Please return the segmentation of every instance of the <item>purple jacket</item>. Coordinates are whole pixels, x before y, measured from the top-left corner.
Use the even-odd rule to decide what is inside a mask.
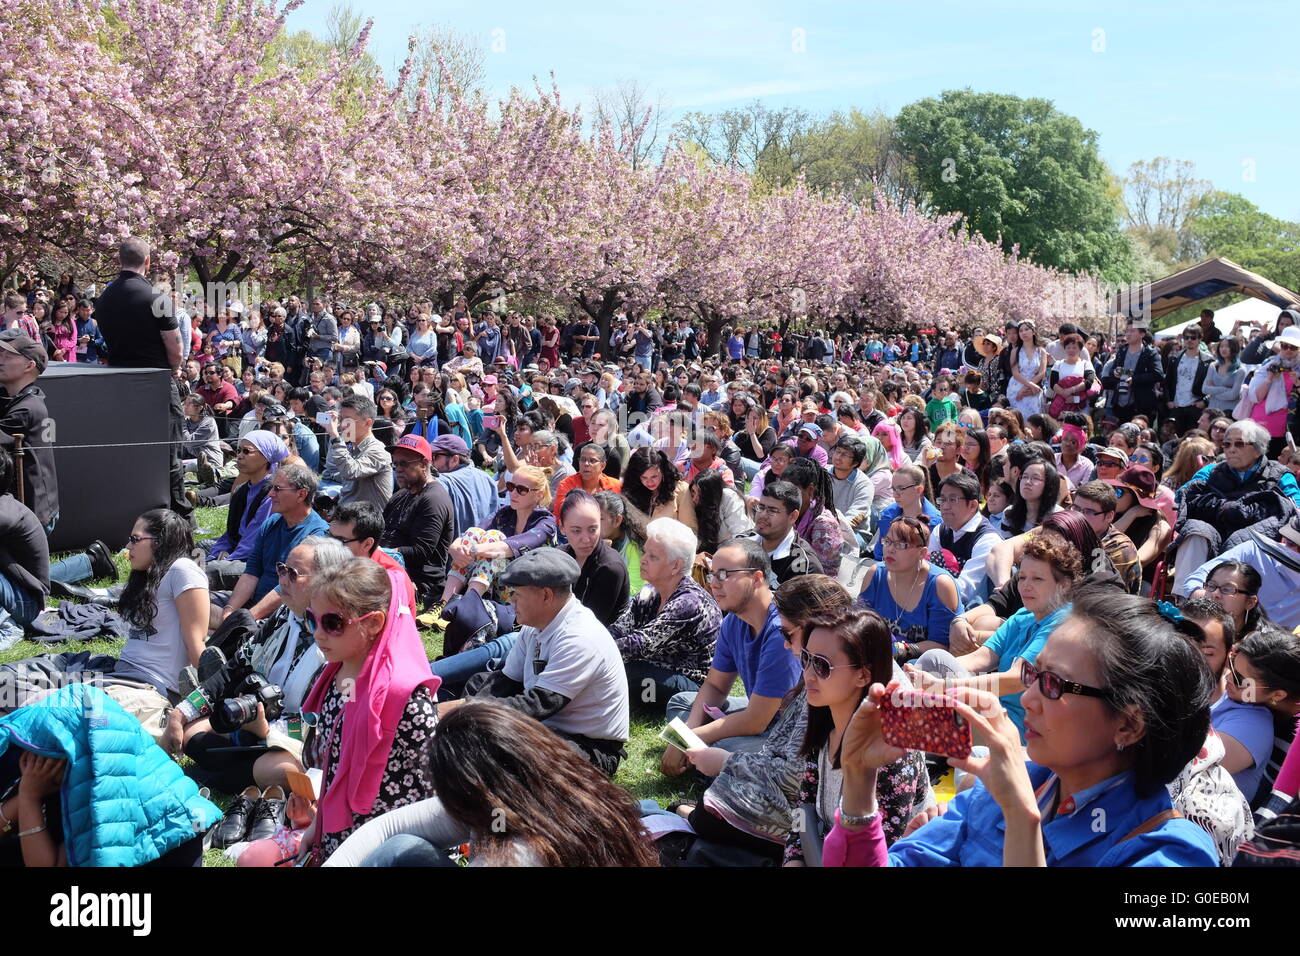
[[[253,551],[256,544],[259,530],[271,513],[271,500],[268,494],[263,499],[254,514],[245,512],[239,523],[239,543],[232,551],[229,535],[224,534],[210,544],[207,556],[208,560],[214,560],[224,551],[229,551],[228,560],[246,561]],[[249,501],[253,500],[266,482],[270,481],[272,476],[268,475],[263,481],[249,487]]]

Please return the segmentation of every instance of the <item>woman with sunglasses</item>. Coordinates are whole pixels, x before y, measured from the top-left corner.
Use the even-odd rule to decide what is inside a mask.
[[[870,569],[864,579],[857,603],[876,612],[886,621],[899,659],[911,659],[931,649],[947,647],[950,625],[958,607],[958,594],[955,582],[949,572],[927,561],[927,547],[931,530],[929,523],[923,518],[900,516],[892,521],[887,532],[881,532],[883,565],[877,564]]]
[[[1258,809],[1266,802],[1294,740],[1300,715],[1300,641],[1294,635],[1272,625],[1265,625],[1245,635],[1230,652],[1228,660],[1229,682],[1241,687],[1242,700],[1266,706],[1272,713],[1274,734],[1272,747],[1257,792],[1245,794],[1253,809]]]
[[[432,675],[411,609],[405,605],[405,575],[384,569],[369,559],[357,558],[323,572],[316,580],[305,622],[327,664],[303,704],[304,721],[310,728],[303,747],[304,765],[323,771],[318,812],[301,841],[301,857],[318,866],[358,827],[373,817],[435,795],[425,749],[437,723],[435,695],[440,679]]]
[[[679,803],[675,812],[688,819],[702,840],[745,849],[774,864],[780,860],[798,798],[805,761],[800,752],[806,731],[808,712],[806,687],[802,679],[784,697],[760,751],[732,753],[715,746],[689,752],[687,756],[698,771],[713,779],[699,804]],[[821,615],[844,613],[852,607],[851,597],[837,581],[824,575],[805,575],[791,579],[773,595],[786,647],[797,659],[804,648],[809,621]]]
[[[800,753],[806,762],[796,806],[802,815],[787,837],[784,866],[804,866],[809,840],[819,846],[837,818],[842,781],[841,752],[845,730],[878,675],[893,674],[892,643],[888,626],[874,611],[857,609],[821,614],[808,622],[806,643],[799,654],[808,706],[807,726]],[[887,843],[900,837],[910,820],[933,800],[922,752],[905,750],[878,771],[876,787],[883,833]]]
[[[955,658],[947,649],[928,650],[913,666],[907,665],[907,672],[918,688],[937,693],[958,686],[995,688],[1012,722],[1024,737],[1024,712],[1021,706],[1021,661],[1033,664],[1039,651],[1068,612],[1070,593],[1083,577],[1083,559],[1077,550],[1058,532],[1045,530],[1030,537],[1022,550],[1015,586],[1023,607],[1011,615],[981,647]]]
[[[878,771],[904,754],[883,740],[880,705],[892,688],[874,685],[845,732],[842,751],[843,791],[838,820],[825,845],[825,864],[868,866],[1215,866],[1219,858],[1212,838],[1194,822],[1174,816],[1167,786],[1201,750],[1209,730],[1213,682],[1200,654],[1148,600],[1103,588],[1074,591],[1072,608],[1038,654],[1037,664],[1022,664],[1025,748],[1001,701],[990,692],[961,686],[951,692],[954,710],[990,748],[988,757],[949,758],[950,764],[979,778],[972,788],[957,794],[944,813],[887,847],[877,800]]]
[[[497,511],[485,528],[468,528],[450,547],[451,567],[441,600],[444,605],[468,586],[482,596],[494,587],[496,576],[515,558],[525,551],[557,544],[557,519],[549,508],[551,497],[548,470],[529,465],[520,465],[505,486],[511,503]]]

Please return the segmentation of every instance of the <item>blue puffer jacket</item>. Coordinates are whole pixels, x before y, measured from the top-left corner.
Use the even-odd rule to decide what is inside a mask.
[[[0,754],[12,743],[41,755],[69,760],[60,792],[66,857],[70,866],[137,866],[149,863],[207,830],[223,816],[218,808],[199,794],[197,785],[172,761],[138,722],[99,688],[75,683],[0,719]]]

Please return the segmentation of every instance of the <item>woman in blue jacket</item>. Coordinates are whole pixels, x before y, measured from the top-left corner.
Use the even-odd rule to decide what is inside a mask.
[[[951,764],[980,778],[974,787],[957,795],[945,812],[886,849],[875,800],[877,769],[897,759],[903,752],[882,740],[879,705],[888,691],[877,684],[848,727],[842,746],[843,787],[840,815],[825,845],[825,865],[1214,866],[1219,862],[1212,839],[1202,828],[1174,813],[1166,786],[1202,748],[1208,731],[1213,682],[1196,649],[1149,601],[1108,588],[1084,587],[1074,592],[1071,612],[1049,639],[1034,664],[1023,666],[1028,686],[1022,697],[1029,760],[1025,761],[1015,726],[993,693],[964,687],[953,691],[956,710],[989,747],[989,757],[950,758]]]

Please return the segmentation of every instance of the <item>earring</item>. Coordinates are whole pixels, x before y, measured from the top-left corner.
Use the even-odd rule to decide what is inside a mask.
[[[1117,752],[1123,752],[1125,745],[1121,743],[1117,743],[1116,748]]]

